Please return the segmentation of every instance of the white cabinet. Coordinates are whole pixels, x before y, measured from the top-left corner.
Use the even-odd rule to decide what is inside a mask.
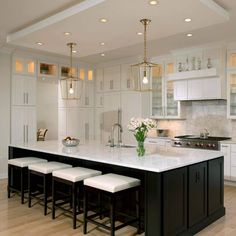
[[[104,103],[104,97],[103,93],[96,93],[95,106],[98,108],[102,108]]]
[[[30,105],[28,106],[36,105],[36,78],[34,77],[23,75],[13,75],[12,80],[12,105]]]
[[[104,92],[120,91],[120,87],[121,70],[120,65],[118,66],[114,66],[106,68],[104,68]]]
[[[11,123],[11,142],[14,143],[25,143],[29,142],[36,141],[37,132],[36,127],[36,108],[34,107],[14,106],[12,106]]]
[[[130,90],[134,90],[134,83],[132,79],[131,66],[131,64],[125,64],[121,65],[121,90],[123,91]]]
[[[12,69],[14,74],[22,74],[27,75],[34,76],[36,72],[36,68],[35,67],[36,63],[34,59],[26,58],[25,58],[14,56],[13,59],[12,65]]]
[[[103,133],[104,117],[103,108],[95,108],[95,126],[94,130],[95,134],[95,139],[102,143],[103,143]]]
[[[231,145],[229,144],[223,144],[222,142],[221,147],[221,151],[224,155],[224,179],[226,180],[230,180],[231,178]],[[236,178],[236,175],[235,176]]]
[[[104,72],[102,68],[100,68],[96,70],[96,92],[103,92],[104,86],[103,72]]]
[[[82,100],[81,98],[82,106],[85,107],[93,107],[94,105],[94,83],[92,82],[85,82],[84,84],[84,88],[82,94]]]
[[[187,85],[188,87],[187,81],[185,80],[181,81],[174,81],[174,99],[179,101],[183,100],[187,100],[188,94]]]

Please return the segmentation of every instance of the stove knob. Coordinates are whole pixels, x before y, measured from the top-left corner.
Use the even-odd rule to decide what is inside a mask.
[[[202,143],[199,145],[202,147],[204,147],[204,144]]]
[[[211,148],[212,145],[211,144],[207,144],[207,147],[210,148]]]
[[[212,148],[215,148],[217,146],[214,144],[212,144]]]
[[[195,146],[199,147],[200,145],[200,143],[196,143]]]
[[[192,144],[189,142],[187,142],[186,145],[189,146]]]
[[[181,143],[176,141],[173,143],[176,145],[181,145]]]

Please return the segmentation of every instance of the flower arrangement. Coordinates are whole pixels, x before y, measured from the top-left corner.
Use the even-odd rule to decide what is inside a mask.
[[[131,118],[131,119],[128,125],[127,126],[130,131],[134,133],[134,136],[138,143],[137,152],[139,157],[140,156],[144,156],[145,153],[144,142],[147,136],[147,134],[149,130],[157,128],[157,122],[153,120],[148,118],[144,119],[140,118]]]

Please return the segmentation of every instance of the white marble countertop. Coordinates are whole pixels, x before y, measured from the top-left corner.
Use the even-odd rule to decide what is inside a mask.
[[[143,170],[155,172],[162,172],[173,169],[205,161],[219,157],[224,155],[220,151],[216,151],[193,149],[170,147],[160,147],[153,145],[146,144],[146,154],[142,157],[138,157],[136,152],[136,148],[112,148],[110,147],[95,141],[86,143],[81,143],[78,147],[72,148],[64,148],[60,141],[43,141],[34,143],[13,145],[11,144],[12,147],[16,147],[42,152],[53,154],[66,156],[86,160],[93,161],[126,167]]]
[[[227,140],[224,140],[219,143],[223,144],[236,144],[236,139],[231,139]]]

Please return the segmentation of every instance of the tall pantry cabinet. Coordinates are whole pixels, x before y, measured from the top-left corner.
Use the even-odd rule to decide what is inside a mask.
[[[30,58],[26,58],[18,57],[14,56],[12,62],[12,68],[11,105],[11,143],[25,143],[35,141],[37,132],[36,123],[36,67],[35,60]]]

